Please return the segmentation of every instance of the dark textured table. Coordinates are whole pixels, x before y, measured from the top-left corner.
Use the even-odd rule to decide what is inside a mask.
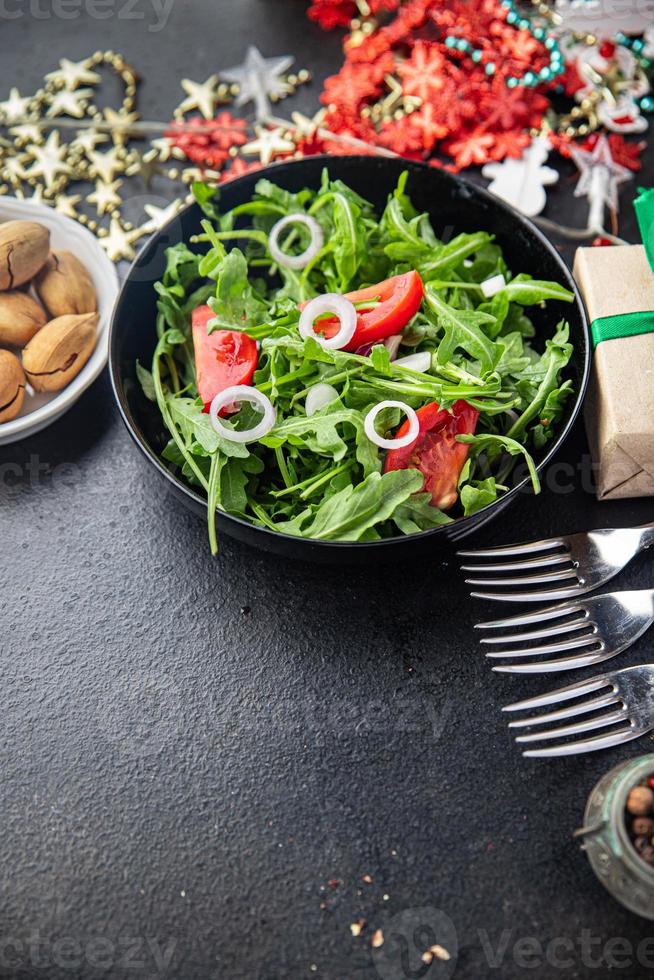
[[[491,675],[476,643],[471,624],[498,610],[470,601],[452,556],[437,552],[420,565],[347,569],[291,564],[224,540],[218,562],[209,557],[204,525],[171,497],[132,445],[117,414],[106,373],[62,420],[30,441],[0,449],[2,632],[1,864],[0,975],[15,978],[175,977],[184,980],[364,980],[521,978],[649,976],[653,965],[632,952],[654,927],[621,909],[598,884],[572,837],[595,779],[612,765],[652,748],[649,740],[586,758],[549,762],[523,760],[498,707],[552,683]],[[339,41],[305,22],[301,0],[175,0],[166,28],[154,33],[154,4],[136,0],[129,20],[122,0],[107,20],[96,20],[90,3],[65,7],[79,18],[37,17],[35,3],[6,5],[23,13],[2,23],[1,90],[33,91],[61,56],[80,59],[99,47],[122,51],[144,76],[140,106],[145,118],[167,118],[180,97],[179,78],[199,80],[240,60],[249,41],[269,55],[291,52],[315,72],[317,84],[294,97],[293,108],[315,109],[320,80],[338,65]],[[579,426],[537,501],[527,494],[479,543],[651,518],[651,501],[596,504],[583,432]],[[587,205],[572,198],[572,168],[565,166],[562,186],[552,191],[549,214],[582,224]],[[423,964],[418,954],[437,941],[453,953],[450,963]],[[644,558],[620,578],[620,587],[652,582]],[[622,232],[634,241],[630,184],[624,191]],[[647,637],[621,659],[625,665],[647,660],[651,642]],[[371,951],[371,935],[381,927],[385,946]],[[361,918],[368,924],[359,938],[349,928]]]

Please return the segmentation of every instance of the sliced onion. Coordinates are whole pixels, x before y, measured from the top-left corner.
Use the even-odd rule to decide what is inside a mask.
[[[304,338],[313,337],[324,349],[340,349],[346,346],[351,340],[355,332],[357,324],[357,314],[354,305],[346,298],[338,294],[332,293],[319,296],[310,301],[301,313],[299,325],[299,332]],[[329,339],[317,335],[314,328],[314,321],[320,316],[326,314],[334,315],[340,320],[341,327],[337,334]]]
[[[403,339],[401,333],[396,335],[392,335],[384,340],[384,345],[389,353],[390,359],[393,362],[396,358]]]
[[[267,396],[253,387],[246,385],[237,385],[228,388],[216,395],[210,405],[210,417],[214,430],[224,439],[237,443],[248,443],[256,441],[268,434],[274,426],[276,421],[275,409]],[[243,402],[248,402],[263,412],[263,417],[259,423],[251,429],[238,431],[224,425],[218,414],[226,408],[232,409]]]
[[[498,274],[482,282],[480,285],[484,297],[491,298],[501,291],[506,285],[505,277],[501,274]]]
[[[364,424],[364,430],[369,440],[378,446],[385,449],[399,449],[408,446],[417,439],[420,429],[418,417],[413,408],[400,401],[388,400],[379,403],[368,412]],[[382,438],[377,432],[374,425],[377,415],[386,408],[399,408],[404,412],[409,421],[409,430],[405,435],[399,438],[391,439]]]
[[[312,386],[307,395],[305,403],[305,408],[306,416],[310,417],[334,400],[339,397],[338,390],[328,383],[319,383]]]
[[[273,226],[269,235],[268,246],[271,256],[278,265],[295,270],[304,269],[309,263],[322,249],[324,242],[324,235],[320,224],[312,217],[303,213],[294,213],[284,217]],[[282,251],[278,241],[280,233],[291,224],[303,224],[310,230],[311,240],[307,249],[299,255],[290,255]]]
[[[394,361],[394,365],[405,367],[414,371],[422,373],[428,372],[431,367],[431,353],[427,351],[416,353],[399,358]]]

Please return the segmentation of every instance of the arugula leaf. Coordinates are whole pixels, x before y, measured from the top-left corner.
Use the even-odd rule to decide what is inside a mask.
[[[557,327],[556,333],[553,339],[546,342],[546,350],[539,363],[539,368],[542,373],[542,379],[530,403],[511,427],[507,435],[513,439],[523,436],[527,427],[532,420],[537,417],[543,408],[550,393],[559,386],[559,380],[561,371],[568,363],[572,354],[572,345],[568,342],[569,330],[567,323],[561,322]]]
[[[502,356],[503,348],[489,339],[480,328],[483,325],[495,323],[495,319],[490,313],[457,310],[444,302],[428,284],[425,291],[425,298],[429,307],[438,317],[445,330],[445,335],[440,344],[437,353],[438,364],[445,364],[451,359],[456,349],[460,347],[479,361],[482,374],[492,372]]]
[[[523,455],[525,459],[534,490],[536,494],[540,493],[540,482],[534,461],[525,446],[508,436],[488,433],[476,435],[460,435],[456,437],[459,442],[465,443],[473,447],[475,454],[491,449],[507,451],[511,456]]]
[[[220,197],[220,193],[218,187],[197,181],[193,181],[191,188],[194,197],[204,213],[210,219],[216,221],[220,221],[220,214],[217,207]]]
[[[431,493],[414,493],[410,499],[399,506],[394,513],[392,519],[402,533],[411,534],[441,526],[452,522],[452,518],[432,504]]]
[[[471,234],[462,233],[449,242],[440,246],[430,260],[420,264],[419,269],[424,280],[443,278],[444,273],[460,265],[467,258],[478,251],[493,240],[493,236],[485,232],[478,232]]]
[[[555,282],[534,279],[529,275],[521,273],[507,283],[502,292],[506,294],[509,300],[523,305],[533,305],[548,300],[556,300],[566,302],[573,302],[574,294],[566,288]]]
[[[137,359],[135,368],[137,379],[138,379],[144,394],[147,399],[156,403],[156,392],[152,373],[142,366]]]
[[[356,487],[348,486],[327,499],[317,510],[309,523],[304,525],[301,530],[294,530],[290,532],[321,540],[357,541],[370,528],[392,516],[396,508],[422,487],[423,475],[415,470],[399,470],[383,474],[372,473]]]
[[[490,477],[480,481],[471,481],[462,487],[460,493],[460,498],[464,511],[464,516],[470,516],[496,500],[498,493],[496,482],[494,477]]]

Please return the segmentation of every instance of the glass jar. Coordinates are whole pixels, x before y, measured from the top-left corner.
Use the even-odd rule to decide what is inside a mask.
[[[585,810],[583,826],[574,835],[583,838],[582,849],[586,851],[593,870],[600,881],[619,902],[630,910],[646,918],[654,920],[654,869],[638,855],[629,837],[625,817],[625,805],[629,791],[643,779],[654,774],[654,754],[648,754],[618,765],[602,777],[590,793]]]

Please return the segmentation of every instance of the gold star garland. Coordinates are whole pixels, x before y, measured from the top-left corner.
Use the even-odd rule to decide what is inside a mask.
[[[166,194],[171,203],[163,209],[147,202],[143,223],[135,225],[124,217],[123,208],[128,204],[119,193],[127,178],[139,178],[147,191],[155,177],[187,185],[198,179],[220,180],[221,173],[191,164],[182,150],[164,135],[172,124],[142,122],[136,109],[139,74],[121,55],[112,51],[98,51],[78,63],[62,58],[57,69],[45,75],[43,87],[31,96],[23,96],[14,86],[5,101],[0,101],[0,193],[43,203],[76,220],[96,234],[112,261],[134,258],[134,244],[169,220],[184,204],[182,197],[173,192]],[[222,83],[217,74],[200,83],[185,78],[181,83],[185,96],[173,113],[177,132],[202,133],[202,123],[211,121],[217,107],[231,102],[239,94],[239,85]],[[230,158],[245,153],[258,156],[262,164],[293,150],[306,133],[287,122],[283,131],[277,120],[271,132],[264,126],[249,126],[244,147],[232,147]],[[95,100],[103,80],[102,69],[112,71],[125,85],[120,107],[100,107]],[[290,93],[311,79],[305,70],[284,77],[285,89]],[[137,149],[131,145],[133,140],[148,141],[147,149]],[[187,113],[196,113],[190,121]]]

